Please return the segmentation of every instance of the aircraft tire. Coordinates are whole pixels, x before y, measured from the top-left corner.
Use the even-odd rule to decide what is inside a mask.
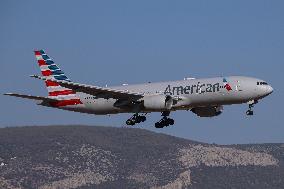
[[[155,122],[155,128],[163,128],[164,127],[161,123],[157,122],[156,124]]]
[[[139,117],[137,117],[136,120],[133,121],[136,123],[141,123],[142,121],[143,120]]]
[[[131,126],[135,125],[135,122],[133,120],[129,119],[126,121],[127,126],[128,125],[133,125]]]
[[[172,119],[168,119],[169,125],[174,125],[174,120]]]
[[[251,116],[255,113],[251,110],[248,110],[246,113],[246,115]]]
[[[141,116],[141,121],[144,122],[146,121],[146,117],[145,116]]]

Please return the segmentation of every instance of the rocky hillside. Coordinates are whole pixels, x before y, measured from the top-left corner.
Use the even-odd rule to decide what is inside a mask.
[[[0,188],[39,188],[43,189],[52,188],[60,189],[67,188],[79,188],[83,189],[90,188],[149,188],[153,189],[182,188],[284,188],[284,144],[238,145],[222,146],[205,144],[139,129],[86,126],[42,126],[40,127],[24,127],[0,129]]]

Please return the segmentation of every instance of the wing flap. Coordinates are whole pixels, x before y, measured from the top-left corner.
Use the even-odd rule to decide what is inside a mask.
[[[106,88],[90,85],[83,84],[66,81],[60,80],[51,79],[47,79],[47,78],[35,75],[30,76],[38,79],[52,81],[58,83],[60,86],[68,88],[73,90],[77,92],[81,92],[95,96],[98,98],[102,98],[109,99],[107,98],[122,99],[126,99],[137,100],[143,97],[143,95],[138,93],[134,93],[126,90],[118,90],[110,88]]]

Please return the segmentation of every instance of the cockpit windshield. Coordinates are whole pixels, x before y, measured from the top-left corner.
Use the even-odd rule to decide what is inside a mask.
[[[257,82],[257,85],[268,85],[268,83],[264,82]]]

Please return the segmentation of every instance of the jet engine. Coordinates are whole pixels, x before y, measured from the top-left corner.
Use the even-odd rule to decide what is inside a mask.
[[[191,111],[200,117],[212,117],[217,116],[221,114],[223,110],[223,106],[214,106],[210,107],[197,107],[192,109]]]
[[[170,110],[172,108],[173,102],[173,98],[171,96],[163,95],[154,95],[152,96],[145,96],[143,99],[143,104],[146,109],[151,110],[159,110],[157,111],[166,110]]]

